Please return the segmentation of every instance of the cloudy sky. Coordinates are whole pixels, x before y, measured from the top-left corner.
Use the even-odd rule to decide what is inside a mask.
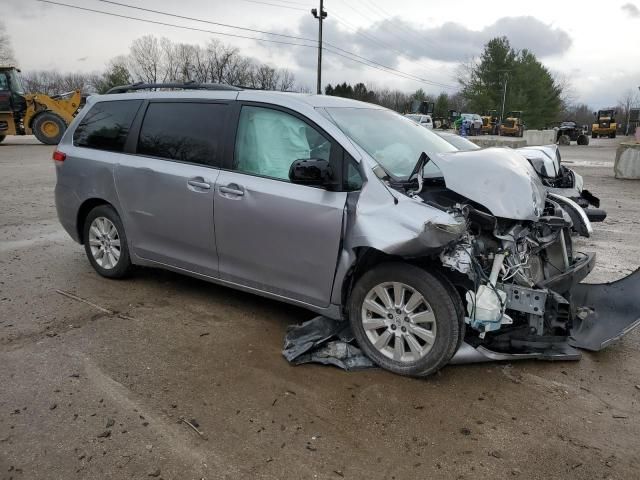
[[[458,65],[478,55],[487,39],[506,34],[515,48],[529,48],[555,73],[569,79],[575,100],[587,103],[596,108],[615,104],[626,90],[637,90],[640,83],[640,0],[613,0],[597,8],[591,8],[588,2],[564,2],[540,0],[481,2],[477,0],[324,0],[328,16],[324,25],[324,39],[329,50],[324,53],[323,82],[362,81],[370,85],[411,91],[421,87],[431,93],[455,90]],[[298,82],[314,89],[317,52],[313,47],[269,43],[148,23],[29,0],[0,0],[3,7],[2,19],[12,40],[16,56],[23,70],[55,68],[62,71],[99,71],[110,58],[127,52],[132,40],[147,33],[167,37],[174,41],[204,44],[211,36],[240,48],[243,54],[293,71]],[[311,39],[317,38],[317,23],[308,11],[319,3],[313,0],[137,0],[119,0],[116,2],[204,20]],[[230,34],[256,36],[309,45],[314,42],[254,33],[127,8],[104,0],[55,0],[62,3],[150,20]],[[403,72],[396,75],[363,65],[364,59]],[[344,58],[348,51],[360,57]],[[408,79],[407,74],[423,80]]]

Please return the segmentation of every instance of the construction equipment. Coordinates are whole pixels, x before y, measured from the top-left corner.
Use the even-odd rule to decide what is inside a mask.
[[[596,118],[596,122],[592,124],[592,130],[591,137],[596,138],[604,136],[608,136],[610,138],[616,138],[617,123],[615,118],[616,110],[612,108],[608,109],[602,110],[593,113]]]
[[[584,146],[589,145],[589,139],[586,130],[573,121],[563,121],[558,127],[554,128],[556,131],[556,143],[563,145],[569,145],[571,141],[575,141],[578,145],[582,145]]]
[[[500,125],[499,130],[499,134],[503,136],[507,136],[522,137],[523,135],[525,125],[522,116],[522,111],[512,111],[507,113],[506,117]]]
[[[435,103],[426,101],[416,100],[412,100],[405,109],[407,114],[412,114],[433,115]]]
[[[481,131],[482,134],[497,135],[498,133],[499,115],[497,110],[490,110],[481,116],[482,120],[482,124]]]
[[[58,95],[52,96],[36,93],[25,93],[19,69],[11,66],[0,66],[0,143],[8,135],[35,135],[38,140],[44,144],[53,145],[59,143],[65,130],[76,114],[81,106],[82,96],[79,90]]]

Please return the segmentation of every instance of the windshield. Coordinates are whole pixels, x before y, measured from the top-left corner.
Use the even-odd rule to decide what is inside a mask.
[[[458,150],[465,151],[480,149],[480,147],[471,141],[465,138],[455,134],[441,134],[441,137],[458,149]]]
[[[399,179],[407,180],[423,151],[429,155],[457,151],[455,147],[435,134],[405,117],[389,110],[345,107],[347,108],[326,108],[326,111],[339,128],[372,157],[389,173]],[[436,168],[430,162],[426,169]]]
[[[9,73],[9,79],[12,86],[13,92],[19,94],[24,94],[25,92],[22,82],[22,79],[19,73],[15,70],[11,70]]]

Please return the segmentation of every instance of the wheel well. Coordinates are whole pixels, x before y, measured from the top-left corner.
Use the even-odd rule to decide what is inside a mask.
[[[353,286],[363,273],[367,271],[375,265],[388,261],[399,260],[400,258],[369,247],[356,248],[356,260],[347,273],[342,285],[341,303],[346,311],[347,307],[347,301]]]
[[[78,211],[76,225],[79,240],[81,244],[84,244],[84,240],[83,236],[84,232],[84,226],[85,220],[91,210],[96,207],[102,205],[107,205],[112,206],[110,203],[102,199],[97,198],[93,198],[85,201],[80,207]]]
[[[451,285],[451,287],[456,289],[463,299],[467,289],[464,285],[465,281],[468,281],[464,275],[457,275],[444,268],[438,260],[431,257],[423,257],[410,259],[387,254],[383,252],[370,247],[357,248],[357,258],[353,265],[348,271],[342,287],[342,304],[345,311],[348,309],[348,300],[350,293],[358,279],[366,272],[375,266],[382,263],[393,261],[399,261],[418,266],[447,280]]]

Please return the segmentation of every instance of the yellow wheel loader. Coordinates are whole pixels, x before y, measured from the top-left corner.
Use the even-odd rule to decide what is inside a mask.
[[[524,128],[525,126],[524,122],[522,118],[522,111],[511,111],[506,114],[506,118],[501,122],[499,129],[499,135],[506,136],[523,137]]]
[[[490,110],[481,116],[483,124],[482,123],[481,132],[482,134],[497,135],[498,133],[498,126],[500,117],[497,110]]]
[[[617,125],[615,117],[616,113],[616,109],[607,109],[605,110],[600,110],[596,113],[594,112],[595,121],[592,125],[592,138],[596,138],[604,136],[611,138],[616,138]]]
[[[26,93],[21,80],[20,70],[14,67],[0,67],[0,143],[8,135],[34,135],[42,143],[52,145],[59,143],[65,130],[78,111],[81,105],[82,96],[79,90],[60,95],[52,96],[41,94]]]

